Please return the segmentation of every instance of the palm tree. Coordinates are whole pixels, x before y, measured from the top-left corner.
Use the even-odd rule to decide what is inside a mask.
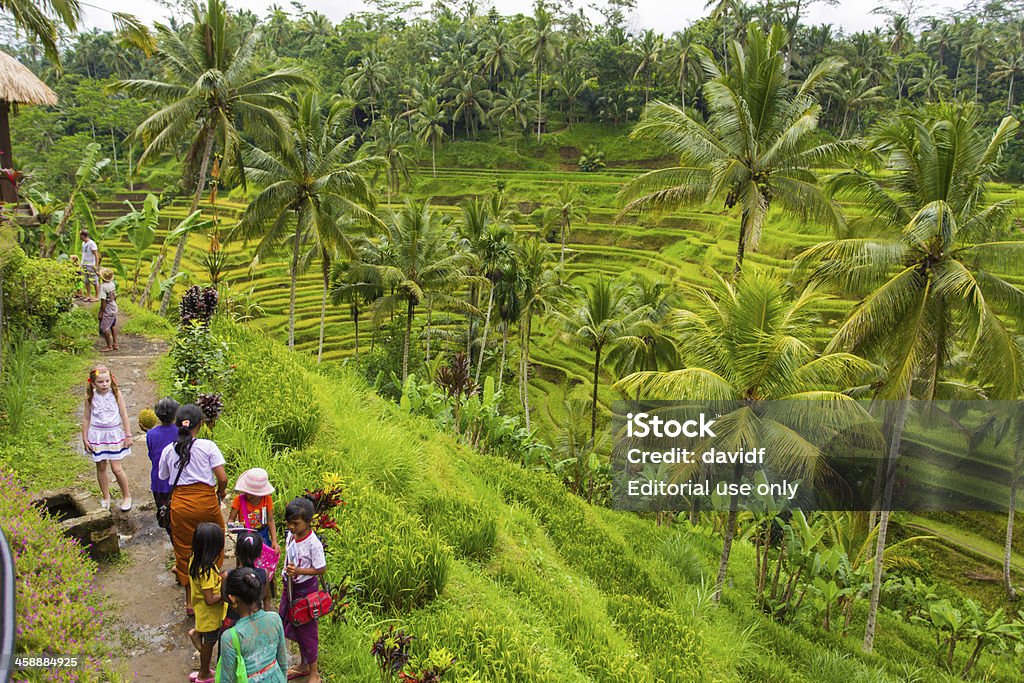
[[[820,324],[812,308],[825,297],[810,288],[796,295],[781,282],[756,271],[732,285],[716,274],[713,288],[696,292],[695,307],[671,314],[669,323],[676,337],[684,369],[636,372],[619,381],[616,386],[628,392],[642,392],[649,398],[670,397],[674,400],[743,402],[736,414],[748,411],[768,414],[753,423],[761,441],[780,445],[773,450],[774,464],[802,479],[813,480],[822,454],[815,444],[823,442],[810,426],[796,426],[780,411],[758,410],[763,401],[797,400],[813,402],[840,418],[851,419],[850,413],[862,413],[855,401],[837,391],[871,366],[865,361],[849,353],[817,353],[811,340]],[[729,509],[713,601],[720,601],[735,533],[738,511],[734,500]],[[687,466],[682,466],[673,474],[685,480],[696,473]],[[847,409],[835,407],[847,403]]]
[[[528,124],[528,117],[532,114],[531,94],[528,87],[523,79],[516,79],[505,84],[503,92],[498,94],[489,113],[489,117],[497,121],[499,138],[501,140],[501,122],[506,118],[510,119],[517,130],[517,134],[513,139],[514,152],[518,151],[518,139],[526,129]]]
[[[700,47],[700,57],[709,78],[702,88],[710,115],[706,123],[676,106],[658,101],[652,102],[630,137],[661,142],[680,158],[679,166],[648,172],[629,182],[619,195],[626,203],[620,215],[635,209],[667,209],[724,200],[725,208],[740,207],[740,223],[733,278],[739,277],[746,248],[756,249],[766,217],[773,203],[793,213],[833,224],[843,223],[839,208],[818,187],[814,169],[833,164],[849,146],[841,142],[819,143],[814,135],[820,110],[815,94],[837,71],[841,63],[830,58],[817,65],[795,89],[790,84],[779,50],[788,43],[784,30],[776,23],[767,35],[756,23],[748,26],[746,50],[734,41],[729,48],[733,54],[733,73],[723,75],[707,50]]]
[[[188,176],[197,171],[195,188],[189,213],[196,211],[205,185],[216,140],[227,167],[238,165],[241,143],[238,124],[258,124],[283,134],[286,124],[278,109],[290,108],[290,100],[282,94],[288,87],[310,84],[301,69],[289,67],[263,74],[257,56],[257,35],[240,36],[222,0],[208,0],[205,9],[193,6],[193,25],[183,33],[158,23],[159,48],[154,57],[164,73],[164,80],[128,79],[113,84],[111,88],[166,103],[163,107],[139,124],[134,135],[143,140],[146,146],[138,162],[140,168],[151,158],[176,148],[185,140],[190,144],[185,163]],[[183,239],[178,246],[170,276],[172,280],[179,271],[187,240]],[[166,314],[173,288],[168,288],[161,303],[160,314]]]
[[[518,56],[511,39],[507,36],[505,26],[498,24],[480,44],[481,66],[488,77],[492,86],[502,82],[506,76],[511,77],[515,74],[518,66],[517,57]]]
[[[884,358],[888,373],[880,397],[899,400],[902,413],[915,377],[924,377],[923,399],[935,399],[955,340],[970,340],[967,354],[979,381],[990,398],[1015,398],[1024,386],[1024,362],[1000,313],[1024,320],[1024,292],[989,270],[1000,264],[1019,262],[1024,243],[993,239],[1009,222],[1014,205],[1013,199],[986,204],[986,183],[996,176],[1001,151],[1017,132],[1018,121],[1006,116],[988,141],[980,131],[977,111],[946,105],[877,127],[867,141],[868,150],[887,160],[893,179],[888,183],[858,171],[843,172],[834,181],[835,190],[855,198],[869,208],[883,232],[880,236],[835,240],[812,247],[799,257],[802,263],[821,263],[811,277],[855,293],[868,292],[830,342],[829,349],[844,349]],[[889,514],[887,492],[881,507],[874,574],[863,648],[872,650]],[[890,443],[891,459],[897,455],[902,422],[897,416]]]
[[[445,140],[447,134],[444,127],[446,120],[446,116],[436,97],[428,97],[421,104],[414,117],[414,127],[417,139],[420,143],[430,146],[432,158],[432,175],[436,179],[436,151],[439,144]]]
[[[661,59],[661,55],[664,45],[662,37],[651,29],[647,29],[642,34],[636,46],[639,62],[633,74],[633,81],[643,72],[644,77],[645,107],[648,103],[651,77]]]
[[[354,241],[355,251],[349,260],[335,261],[331,270],[331,298],[334,305],[348,304],[355,331],[355,344],[354,357],[359,358],[359,321],[364,310],[383,295],[383,289],[380,282],[380,272],[375,266],[374,259],[375,251],[370,243],[363,237]]]
[[[544,6],[543,2],[537,1],[534,7],[534,13],[527,23],[525,31],[521,37],[520,48],[534,66],[537,90],[537,139],[539,143],[542,130],[543,108],[542,96],[544,87],[543,81],[544,69],[547,63],[555,60],[562,45],[562,39],[559,33],[555,30],[553,17]]]
[[[991,29],[986,26],[974,29],[970,38],[970,42],[963,51],[964,57],[973,60],[975,69],[974,101],[978,101],[980,74],[983,66],[992,61],[995,56],[996,43]]]
[[[466,256],[454,243],[451,233],[426,201],[418,202],[410,199],[399,211],[393,214],[383,238],[388,248],[383,251],[381,263],[377,266],[382,289],[388,293],[380,299],[375,314],[375,319],[391,312],[402,302],[406,308],[406,323],[403,348],[402,381],[408,377],[408,360],[413,320],[416,308],[433,291],[451,291],[466,280]]]
[[[611,280],[601,274],[585,288],[578,291],[575,307],[556,313],[566,334],[571,340],[586,346],[594,352],[591,422],[591,443],[596,438],[598,395],[602,354],[613,351],[620,346],[643,347],[643,340],[633,333],[635,324],[643,318],[647,312],[632,305],[633,293],[626,283]]]
[[[693,75],[695,69],[699,70],[700,66],[694,49],[697,44],[693,42],[683,33],[678,31],[673,34],[669,48],[670,54],[669,61],[672,66],[672,71],[676,77],[676,82],[679,88],[681,101],[681,109],[686,110],[686,88]]]
[[[497,391],[501,390],[505,373],[509,333],[513,325],[520,320],[523,312],[524,298],[524,280],[521,266],[518,260],[518,248],[507,263],[501,278],[494,284],[496,309],[502,332],[502,346],[501,357],[498,367],[498,378]]]
[[[387,63],[374,52],[370,52],[362,58],[358,64],[350,69],[346,81],[354,95],[359,98],[364,98],[368,102],[371,126],[375,121],[377,108],[379,102],[386,90],[390,76]]]
[[[456,223],[456,228],[461,247],[467,256],[467,274],[475,277],[481,274],[481,266],[478,255],[483,251],[482,243],[491,221],[490,203],[482,197],[478,196],[463,202],[459,205],[460,215]],[[479,306],[479,290],[478,283],[476,279],[469,281],[466,347],[467,355],[472,363],[472,345],[474,333],[474,312]]]
[[[941,98],[950,88],[950,83],[944,72],[944,68],[935,62],[930,61],[922,66],[920,74],[908,80],[910,95],[921,94],[927,103]]]
[[[456,85],[448,89],[447,96],[451,98],[453,110],[451,116],[454,130],[455,123],[461,119],[465,126],[467,136],[476,139],[477,122],[486,119],[486,111],[483,105],[489,105],[492,94],[485,86],[480,77],[473,74],[466,74],[465,78]]]
[[[360,150],[360,154],[376,157],[383,160],[382,167],[386,175],[387,203],[390,204],[392,195],[400,192],[403,182],[408,183],[411,179],[409,168],[414,162],[415,150],[414,139],[405,123],[385,115],[378,119],[369,129],[369,138]],[[375,172],[374,183],[377,177]]]
[[[588,89],[596,89],[597,81],[594,77],[586,77],[585,73],[578,69],[566,67],[562,72],[557,81],[558,90],[565,102],[565,107],[566,122],[570,131],[572,126],[576,104],[582,94]]]
[[[997,81],[1008,80],[1007,99],[1007,114],[1009,115],[1012,111],[1014,100],[1014,89],[1015,81],[1018,76],[1024,76],[1024,54],[1018,53],[999,59],[996,67],[992,74],[993,79]]]
[[[507,278],[510,272],[515,270],[515,252],[513,248],[515,233],[506,223],[491,219],[487,224],[478,244],[475,254],[479,268],[490,284],[487,311],[484,318],[484,329],[475,377],[475,382],[479,385],[480,377],[487,343],[497,284]]]
[[[586,221],[589,215],[589,210],[573,184],[564,181],[558,192],[548,199],[553,203],[546,210],[547,218],[557,223],[560,228],[560,236],[561,248],[559,265],[563,267],[567,240],[571,232],[573,223],[579,221]]]
[[[843,106],[843,118],[839,139],[845,138],[851,115],[859,110],[867,108],[885,100],[882,85],[872,85],[872,78],[859,68],[848,68],[842,70],[833,82],[829,83],[827,89],[828,93]]]
[[[668,282],[650,279],[637,273],[633,279],[633,305],[645,311],[645,316],[635,324],[634,332],[642,341],[642,346],[623,345],[607,357],[617,376],[624,376],[636,372],[675,368],[679,366],[679,352],[672,331],[666,323],[676,301],[675,288]]]
[[[262,190],[248,205],[233,233],[248,239],[260,237],[255,256],[260,258],[290,238],[291,249],[288,347],[294,348],[295,307],[300,248],[307,243],[321,256],[323,268],[323,293],[321,310],[319,359],[321,354],[326,301],[329,287],[330,262],[335,250],[352,254],[348,220],[371,225],[383,225],[370,210],[376,204],[372,192],[365,179],[367,173],[385,162],[377,156],[351,160],[354,137],[342,137],[342,122],[350,111],[348,105],[337,99],[330,108],[325,108],[317,94],[310,89],[301,96],[295,118],[282,133],[267,137],[266,149],[252,148],[247,154],[245,173]]]
[[[530,237],[518,246],[523,293],[522,298],[522,312],[520,320],[520,383],[521,401],[523,405],[526,429],[530,430],[529,376],[533,316],[546,314],[562,303],[570,293],[569,288],[563,283],[561,274],[548,244],[534,237]]]

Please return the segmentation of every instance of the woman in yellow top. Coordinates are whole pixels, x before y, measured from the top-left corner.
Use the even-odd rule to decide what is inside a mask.
[[[227,607],[222,598],[220,564],[224,546],[224,531],[219,525],[205,522],[198,525],[193,535],[192,544],[193,553],[188,568],[191,596],[195,619],[195,628],[189,631],[189,636],[200,655],[200,669],[189,674],[189,680],[195,683],[213,683],[214,675],[210,668],[213,648],[219,637]]]

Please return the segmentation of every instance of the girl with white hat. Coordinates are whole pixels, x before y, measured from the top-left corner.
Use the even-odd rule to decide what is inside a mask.
[[[228,524],[234,524],[239,518],[244,527],[260,533],[265,544],[269,545],[275,552],[279,553],[276,525],[274,521],[272,494],[275,489],[270,483],[267,471],[262,468],[253,468],[241,473],[234,488],[239,494],[232,501]]]

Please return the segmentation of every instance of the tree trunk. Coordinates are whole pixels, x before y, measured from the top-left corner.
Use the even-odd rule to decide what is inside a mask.
[[[506,321],[503,331],[502,352],[498,370],[499,371],[497,389],[500,392],[502,386],[505,367],[508,338],[509,323]]]
[[[290,269],[289,321],[288,348],[293,350],[294,344],[295,307],[297,278],[297,272],[299,257],[299,245],[301,233],[301,219],[297,214],[296,219],[296,228],[293,238],[293,250]]]
[[[570,226],[568,220],[563,220],[562,224],[561,239],[560,267],[564,267],[564,259],[566,248],[567,234],[570,230]]]
[[[320,315],[319,338],[317,360],[318,365],[321,361],[324,343],[325,329],[325,319],[326,307],[329,285],[329,278],[330,258],[325,251],[322,255],[322,267],[323,283],[322,302]]]
[[[738,510],[735,500],[730,507],[724,532],[723,547],[717,576],[714,591],[712,595],[712,600],[716,605],[720,603],[722,593],[727,573],[728,564],[731,553],[731,547],[734,539],[736,523],[738,515]]]
[[[592,399],[592,412],[591,448],[595,444],[597,416],[598,396],[599,373],[601,353],[601,344],[595,346],[595,360],[593,380]]]
[[[1015,72],[1011,70],[1011,74],[1009,82],[1008,95],[1007,113],[1009,116],[1012,112],[1013,102],[1013,92]]]
[[[887,457],[886,482],[881,507],[872,579],[872,584],[863,647],[864,652],[872,652],[875,633],[887,531],[890,515],[889,510],[893,486],[896,460],[898,459],[900,444],[906,416],[907,405],[909,398],[905,396],[898,403]]]
[[[748,218],[748,214],[745,209],[742,213],[740,227],[738,242],[732,279],[733,283],[737,282],[740,276],[745,252],[745,246]]]
[[[432,312],[432,305],[433,301],[431,298],[428,303],[426,323],[426,360],[429,365],[431,359],[431,334]]]
[[[411,341],[412,323],[415,305],[413,299],[409,297],[407,307],[407,317],[405,329],[403,352],[402,379],[404,383],[408,376],[408,362],[410,342]]]
[[[522,374],[524,407],[525,425],[528,433],[530,430],[530,416],[529,389],[530,347],[532,324],[532,312],[527,314],[523,355],[523,363]]]
[[[359,351],[359,311],[357,305],[353,310],[353,319],[355,330],[355,349],[354,356],[358,359]]]
[[[485,353],[489,329],[490,320],[492,313],[494,294],[494,283],[491,283],[489,295],[489,300],[485,322],[481,346],[479,354],[478,363],[474,381],[479,386],[483,360]]]
[[[542,60],[538,64],[537,75],[538,97],[537,128],[537,143],[541,142],[542,110],[542,85],[543,71]]]
[[[1017,429],[1015,449],[1015,464],[1010,483],[1007,519],[1007,528],[1003,562],[1003,581],[1009,600],[1014,601],[1018,598],[1012,582],[1011,564],[1015,516],[1017,491],[1024,466],[1024,434],[1019,433],[1024,427],[1024,413],[1017,418]]]
[[[205,186],[206,174],[208,170],[213,144],[213,131],[208,131],[195,192],[188,215],[196,211]],[[187,245],[188,237],[187,233],[181,236],[170,273],[168,279],[172,279],[177,275]],[[173,284],[164,294],[159,311],[159,315],[165,315],[173,295]]]
[[[436,169],[436,141],[431,143],[432,157],[432,172],[433,178],[437,178]]]

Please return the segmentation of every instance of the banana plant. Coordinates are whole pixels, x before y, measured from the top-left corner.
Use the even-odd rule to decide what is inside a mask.
[[[146,305],[149,300],[149,296],[167,252],[168,247],[176,241],[187,238],[192,232],[206,228],[213,224],[211,219],[201,219],[201,210],[195,210],[168,233],[163,242],[161,249],[152,266],[147,284],[139,301],[139,305]],[[158,290],[162,295],[183,278],[184,272],[180,271],[172,277],[162,281],[159,286]]]
[[[130,201],[124,201],[131,211],[108,224],[107,231],[119,231],[124,230],[135,251],[136,263],[132,283],[132,299],[133,303],[137,302],[139,293],[138,283],[144,252],[154,243],[156,236],[156,230],[159,220],[160,211],[158,198],[152,194],[147,194],[141,211],[136,209]]]
[[[58,247],[65,239],[68,224],[71,218],[77,214],[79,222],[84,228],[95,227],[95,222],[90,205],[90,201],[95,201],[97,197],[95,187],[111,163],[110,158],[100,158],[100,145],[94,142],[87,145],[84,156],[75,174],[75,183],[69,198],[61,215],[57,228],[47,249],[45,256],[52,257]]]

